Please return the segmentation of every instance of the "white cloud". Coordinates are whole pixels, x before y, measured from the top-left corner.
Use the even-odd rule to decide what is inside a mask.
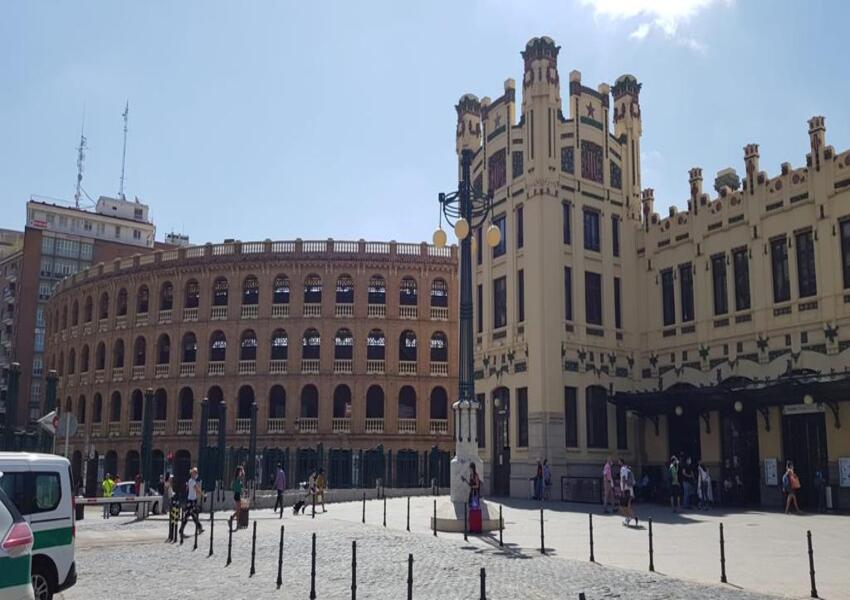
[[[628,37],[638,41],[644,40],[653,31],[657,31],[678,44],[698,52],[705,52],[705,45],[696,39],[682,33],[682,26],[690,21],[700,13],[717,5],[730,6],[734,0],[580,0],[581,4],[592,8],[596,16],[617,20],[635,22],[637,26]]]

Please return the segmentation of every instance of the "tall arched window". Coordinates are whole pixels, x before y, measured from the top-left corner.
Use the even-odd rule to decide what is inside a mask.
[[[104,291],[100,296],[99,303],[99,307],[98,316],[100,320],[107,319],[109,315],[109,297],[108,293]]]
[[[189,420],[193,419],[194,405],[194,397],[192,388],[188,387],[185,387],[180,390],[179,397],[179,411],[178,418],[182,420]]]
[[[430,360],[433,362],[447,362],[448,358],[448,341],[446,335],[442,332],[438,331],[433,334],[430,341]]]
[[[290,283],[288,277],[282,274],[276,277],[273,284],[273,304],[289,304],[290,298]]]
[[[124,340],[119,338],[115,342],[113,347],[113,351],[112,364],[113,368],[124,368],[125,355]]]
[[[237,397],[238,401],[237,406],[237,419],[247,419],[251,418],[251,408],[255,398],[254,389],[249,385],[242,385],[239,389]]]
[[[67,328],[68,324],[68,307],[66,303],[62,308],[62,311],[61,326],[63,330]]]
[[[173,285],[170,281],[166,281],[161,286],[160,292],[159,311],[173,310]]]
[[[156,390],[153,401],[153,416],[155,421],[163,421],[167,420],[167,393],[165,389],[161,388]]]
[[[448,287],[444,279],[438,278],[432,282],[431,291],[431,307],[448,307]]]
[[[78,399],[77,408],[77,412],[76,417],[79,424],[85,424],[86,418],[86,399],[85,395],[81,395]]]
[[[310,274],[305,278],[304,287],[304,304],[321,304],[322,300],[322,281],[320,276],[316,274]]]
[[[75,299],[73,302],[71,312],[71,325],[76,327],[79,323],[79,302]],[[68,308],[66,304],[63,308],[62,328],[67,328],[67,314]]]
[[[143,394],[141,390],[137,389],[131,393],[130,408],[130,421],[142,421],[143,417],[144,403]]]
[[[147,285],[142,285],[137,292],[137,299],[136,310],[137,314],[147,314],[149,310],[149,295],[150,297],[149,289]]]
[[[146,363],[146,340],[142,335],[136,338],[134,346],[133,366],[144,366]]]
[[[416,402],[416,393],[413,387],[409,386],[403,386],[399,392],[398,405],[398,414],[400,419],[413,419],[417,417]]]
[[[193,332],[186,332],[182,339],[182,363],[195,363],[197,359],[197,338]]]
[[[416,336],[414,332],[410,330],[404,330],[400,336],[399,345],[399,361],[417,361]]]
[[[248,361],[256,360],[257,352],[257,338],[255,332],[250,329],[244,331],[241,336],[240,343],[240,355],[239,360]]]
[[[225,334],[220,330],[215,332],[210,336],[209,359],[212,362],[221,362],[226,360],[226,353],[227,343]]]
[[[242,305],[254,305],[258,304],[259,296],[259,282],[256,276],[250,275],[243,280],[242,299]]]
[[[346,273],[338,277],[336,284],[336,304],[352,304],[354,301],[354,282],[352,277]]]
[[[352,359],[353,355],[353,350],[354,340],[350,330],[343,328],[336,332],[335,339],[334,358],[338,360]]]
[[[343,384],[336,387],[334,391],[333,402],[333,418],[350,418],[352,406],[351,403],[351,392],[349,387]]]
[[[157,344],[157,365],[169,364],[170,360],[170,337],[166,334],[161,334],[158,339]]]
[[[286,394],[284,388],[280,385],[275,385],[270,389],[269,396],[269,418],[273,418],[277,419],[286,417]]]
[[[302,351],[302,359],[320,359],[320,352],[321,338],[319,333],[315,328],[311,328],[305,331],[302,341],[303,348]]]
[[[184,308],[198,308],[200,295],[199,285],[196,279],[190,279],[186,284],[185,289]]]
[[[378,329],[372,329],[367,336],[367,360],[385,360],[385,336],[382,330]]]
[[[109,422],[120,422],[121,420],[122,399],[119,391],[113,391],[110,402],[109,418]]]
[[[368,388],[366,398],[366,419],[379,418],[384,418],[384,392],[380,385],[373,385]]]
[[[400,297],[399,299],[400,305],[407,306],[413,306],[417,305],[417,287],[416,280],[409,276],[407,276],[402,279],[400,287]]]
[[[271,360],[286,360],[288,357],[288,340],[286,331],[282,329],[278,329],[273,332],[271,350]]]
[[[228,283],[227,279],[223,277],[219,277],[214,281],[212,302],[213,306],[227,306],[228,302]]]
[[[89,345],[83,345],[80,356],[80,373],[87,373],[89,370]]]
[[[93,417],[92,421],[97,424],[101,423],[103,419],[103,401],[101,393],[95,393],[93,403]]]
[[[101,370],[101,371],[105,369],[106,353],[105,343],[101,341],[98,344],[96,348],[95,367],[96,370]]]
[[[58,373],[59,377],[64,375],[65,364],[64,359],[64,355],[62,351],[60,351],[58,363]]]
[[[91,296],[87,296],[85,301],[84,308],[84,323],[90,323],[93,319],[93,300]]]
[[[218,386],[212,386],[207,392],[209,419],[219,419],[221,415],[220,409],[221,407],[221,403],[224,398],[222,389]]]
[[[373,304],[382,305],[386,304],[386,282],[383,276],[376,274],[370,278],[368,290],[368,303]]]
[[[118,293],[116,301],[116,316],[126,316],[128,311],[128,293],[126,288],[121,288]]]
[[[444,420],[448,418],[448,398],[446,390],[442,386],[437,386],[432,390],[430,398],[430,419],[435,420]]]
[[[318,391],[315,385],[310,384],[303,387],[302,392],[301,391],[300,417],[307,418],[318,418]]]
[[[76,352],[73,348],[69,351],[68,360],[68,375],[75,375],[76,365]]]
[[[598,386],[588,386],[585,391],[586,396],[587,444],[588,448],[608,448],[608,417],[607,419],[608,405],[607,391],[604,387]]]

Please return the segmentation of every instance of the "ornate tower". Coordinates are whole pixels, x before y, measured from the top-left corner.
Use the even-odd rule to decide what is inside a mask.
[[[478,98],[472,94],[465,94],[460,99],[458,103],[455,107],[457,114],[456,149],[458,156],[465,150],[477,151],[481,143],[481,104]]]
[[[642,86],[633,75],[625,74],[617,79],[611,91],[613,95],[614,103],[613,119],[615,128],[614,135],[624,144],[625,152],[623,159],[623,187],[627,202],[639,201],[641,192],[640,155],[640,140],[642,133],[641,111],[639,101],[639,95]]]
[[[750,195],[754,195],[756,187],[757,179],[759,172],[759,148],[758,144],[747,144],[744,148],[744,154],[746,173],[746,178],[745,191]]]
[[[561,108],[560,83],[557,65],[558,54],[560,49],[551,38],[545,36],[531,39],[521,54],[524,61],[522,112],[528,129],[527,144],[530,162],[541,160],[551,165],[557,164],[557,122]]]

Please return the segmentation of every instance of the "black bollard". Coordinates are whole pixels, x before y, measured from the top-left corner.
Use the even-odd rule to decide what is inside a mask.
[[[486,572],[484,567],[480,567],[480,600],[486,600]]]
[[[594,551],[593,526],[593,521],[592,517],[593,517],[592,513],[589,513],[589,534],[590,554],[589,558],[590,562],[595,562]]]
[[[315,600],[317,596],[316,595],[315,583],[316,575],[316,534],[313,532],[312,537],[311,564],[311,587],[309,596],[310,600]]]
[[[363,495],[362,508],[362,523],[365,524],[366,520],[365,521],[366,511],[366,494],[364,491]]]
[[[504,524],[502,514],[502,507],[500,504],[499,509],[499,546],[503,548],[503,534]]]
[[[383,526],[386,527],[386,496],[384,496],[383,499]]]
[[[252,544],[251,559],[251,565],[250,570],[249,577],[252,577],[255,573],[255,567],[256,545],[256,540],[257,524],[256,519],[253,524]]]
[[[437,503],[436,498],[433,502],[433,534],[435,538],[437,535]]]
[[[540,535],[541,541],[540,552],[545,555],[544,531],[544,519],[543,508],[541,504],[540,511]]]
[[[409,553],[408,560],[408,569],[407,592],[407,599],[412,600],[413,596],[413,555]]]
[[[583,592],[579,594],[579,600],[586,600],[586,597],[584,593]]]
[[[284,540],[284,527],[282,524],[280,530],[279,550],[278,565],[276,585],[277,585],[277,589],[280,589],[282,585],[282,563]]]
[[[812,539],[811,531],[809,530],[807,533],[807,540],[809,560],[810,575],[811,585],[811,589],[810,596],[813,598],[818,598],[818,594],[816,586],[815,575],[813,552]]]
[[[198,547],[198,538],[199,528],[195,526],[193,551],[196,551]]]
[[[233,524],[232,519],[228,523],[229,534],[228,539],[228,548],[226,566],[230,565],[232,561],[232,542]]]
[[[723,523],[719,523],[720,541],[720,551],[721,573],[721,583],[727,583],[726,569],[725,565],[726,561],[725,556],[725,547],[724,532]]]
[[[357,566],[356,557],[356,539],[352,543],[352,569],[351,592],[351,600],[356,600],[356,570]]]
[[[316,510],[316,498],[317,494],[313,492],[312,497],[312,516],[313,520],[315,518]]]
[[[214,514],[211,508],[210,515],[210,537],[209,550],[208,557],[214,556],[213,555],[214,529]]]
[[[464,503],[464,540],[468,542],[468,504]]]
[[[410,498],[408,495],[407,502],[407,518],[406,529],[409,533],[410,529]]]
[[[651,516],[648,520],[649,544],[649,572],[655,572],[654,563],[653,536],[652,520]]]

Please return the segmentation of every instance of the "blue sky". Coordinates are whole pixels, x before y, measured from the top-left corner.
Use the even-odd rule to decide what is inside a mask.
[[[561,47],[559,64],[563,83],[569,70],[580,69],[585,85],[593,87],[630,71],[643,83],[643,186],[655,188],[657,211],[686,204],[688,168],[702,166],[709,190],[715,171],[731,165],[743,174],[743,145],[752,141],[761,145],[761,168],[773,175],[784,161],[802,166],[808,146],[806,119],[816,114],[826,115],[827,141],[840,151],[850,146],[848,55],[844,42],[850,11],[842,2],[774,2],[714,0],[528,0],[305,2],[126,1],[78,2],[5,0],[0,11],[0,228],[24,226],[24,201],[32,194],[72,200],[81,117],[85,108],[88,145],[83,188],[92,196],[117,193],[120,175],[123,106],[130,101],[126,194],[150,203],[160,239],[169,230],[188,232],[193,241],[308,238],[429,240],[437,221],[436,193],[455,186],[454,104],[464,92],[496,98],[506,77],[522,78],[521,50],[530,37],[549,34]]]

